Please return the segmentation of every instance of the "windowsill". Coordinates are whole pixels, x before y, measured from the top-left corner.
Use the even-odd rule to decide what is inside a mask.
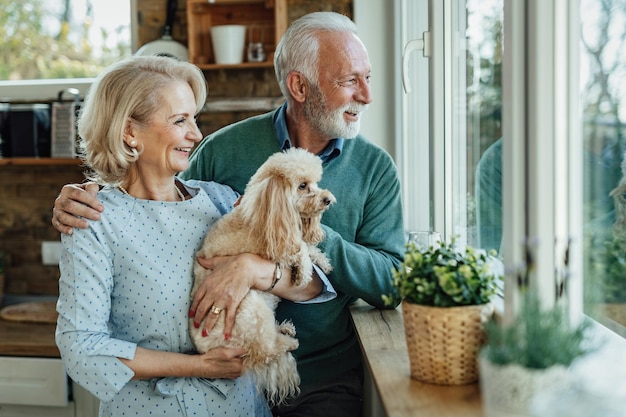
[[[401,309],[387,310],[378,310],[361,301],[351,307],[351,314],[363,354],[366,371],[370,376],[373,383],[372,398],[366,398],[373,404],[365,403],[365,416],[382,415],[389,417],[409,417],[428,416],[449,417],[482,417],[482,405],[478,383],[455,386],[446,386],[423,383],[410,377],[410,368],[406,345],[404,328]]]
[[[593,324],[591,328],[590,341],[593,344],[601,346],[598,352],[594,353],[602,357],[604,351],[619,350],[626,352],[626,339],[610,329],[595,320],[591,319]],[[619,365],[623,366],[624,378],[625,383],[626,381],[626,363],[620,363]]]
[[[37,102],[35,101],[45,102],[57,100],[59,92],[71,88],[75,88],[79,90],[81,97],[84,97],[87,90],[93,82],[95,78],[78,78],[74,79],[51,79],[29,80],[7,81],[0,81],[0,101],[7,102]]]
[[[441,417],[482,417],[483,410],[478,383],[461,386],[443,386],[424,383],[411,379],[401,309],[389,310],[378,310],[359,300],[351,309],[352,318],[361,347],[368,377],[365,385],[372,391],[365,405],[365,416],[410,417],[437,415]],[[601,324],[594,322],[590,342],[599,349],[573,365],[571,369],[573,374],[579,376],[578,383],[593,391],[598,389],[597,385],[606,385],[606,381],[612,381],[611,395],[626,395],[626,364],[623,360],[623,353],[626,349],[626,340]],[[501,308],[495,308],[501,312]]]
[[[83,97],[93,82],[95,78],[81,78],[79,79],[23,80],[19,81],[0,81],[0,102],[48,102],[58,100],[59,92],[69,88],[75,88],[79,90],[81,98]],[[284,97],[222,97],[216,98],[208,97],[202,112],[212,113],[244,111],[257,112],[263,112],[273,110],[285,102]]]

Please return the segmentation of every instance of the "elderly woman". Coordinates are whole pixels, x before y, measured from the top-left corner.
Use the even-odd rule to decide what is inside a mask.
[[[110,66],[95,81],[84,102],[78,124],[89,179],[101,186],[97,196],[105,207],[100,221],[90,221],[88,229],[77,229],[70,235],[62,235],[63,246],[56,340],[69,376],[101,400],[100,416],[156,414],[170,416],[270,416],[265,399],[257,391],[253,381],[242,373],[241,349],[218,348],[201,355],[194,353],[188,330],[193,258],[210,226],[232,208],[239,195],[230,188],[213,182],[181,181],[175,174],[188,168],[188,159],[194,145],[203,138],[194,119],[206,100],[206,84],[202,72],[191,64],[166,57],[130,57]],[[274,264],[255,255],[245,254],[253,287],[265,290],[272,284]],[[314,297],[322,287],[320,280],[301,290],[286,287],[289,279],[271,291],[277,295],[298,300]]]

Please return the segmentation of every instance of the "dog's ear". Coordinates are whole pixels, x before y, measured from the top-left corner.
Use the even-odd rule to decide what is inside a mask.
[[[300,216],[294,200],[296,195],[293,191],[293,186],[288,179],[281,175],[273,175],[264,178],[248,187],[244,196],[242,205],[244,220],[249,227],[251,236],[264,236],[263,241],[267,259],[278,259],[288,253],[300,250],[302,237]]]
[[[302,237],[305,242],[309,244],[316,245],[324,240],[325,234],[321,226],[321,215],[311,218],[301,218],[302,226]]]

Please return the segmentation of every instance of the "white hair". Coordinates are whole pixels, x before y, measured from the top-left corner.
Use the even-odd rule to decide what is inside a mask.
[[[319,39],[317,35],[321,32],[347,32],[356,34],[357,28],[353,21],[344,15],[334,12],[314,12],[303,16],[292,23],[284,34],[276,48],[274,59],[274,64],[276,76],[281,91],[285,98],[289,99],[289,93],[286,83],[290,71],[297,71],[303,74],[310,83],[318,84]]]

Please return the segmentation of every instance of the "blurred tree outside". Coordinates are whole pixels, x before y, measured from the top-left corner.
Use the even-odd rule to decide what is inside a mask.
[[[589,184],[585,196],[586,200],[594,200],[599,203],[594,206],[590,205],[584,214],[587,222],[606,214],[613,209],[613,199],[609,197],[610,191],[617,186],[622,176],[621,164],[626,147],[624,139],[624,131],[626,127],[626,109],[621,102],[626,92],[624,81],[626,77],[626,63],[622,52],[626,46],[626,0],[581,0],[581,13],[590,18],[582,20],[581,31],[582,54],[586,62],[583,75],[583,90],[584,146],[597,160],[589,162],[604,169],[599,170],[590,165],[587,170]]]
[[[468,240],[472,245],[499,250],[499,244],[492,244],[486,235],[493,229],[501,230],[501,210],[495,210],[493,207],[501,205],[501,201],[487,201],[484,195],[477,195],[481,188],[477,187],[475,175],[482,157],[502,136],[502,74],[503,52],[503,0],[467,0],[466,7],[466,99],[467,173],[467,215]],[[500,180],[494,173],[489,178],[495,182]],[[493,192],[499,196],[501,185],[497,185],[497,190]],[[494,231],[493,241],[500,239]],[[482,207],[492,208],[488,214]],[[489,164],[494,167],[500,164]],[[497,174],[501,173],[498,167]]]
[[[18,2],[11,0],[0,0],[0,80],[17,80],[94,77],[105,67],[121,57],[130,55],[130,13],[128,0],[27,0]]]
[[[583,214],[585,223],[584,250],[584,290],[585,312],[621,335],[626,337],[626,164],[624,159],[626,155],[626,61],[624,53],[626,46],[626,0],[581,0],[581,82],[584,150],[594,157],[586,159],[583,171],[585,202],[596,202],[587,205]]]

